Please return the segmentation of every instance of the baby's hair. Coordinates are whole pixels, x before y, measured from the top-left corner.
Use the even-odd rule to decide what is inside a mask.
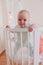
[[[21,10],[21,12],[20,10],[18,14],[25,12],[30,15],[29,11],[25,10]]]

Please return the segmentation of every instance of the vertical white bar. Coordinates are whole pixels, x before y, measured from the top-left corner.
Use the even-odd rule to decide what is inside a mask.
[[[28,65],[30,65],[30,49],[29,45],[30,41],[30,32],[28,32]]]
[[[15,38],[14,42],[14,46],[16,46],[15,50],[14,48],[15,51],[14,52],[16,51],[17,52],[17,46],[15,45],[17,40],[16,34],[18,34],[18,32],[14,32],[14,38]],[[18,61],[16,61],[16,65],[18,65]],[[17,57],[16,56],[16,58],[17,58]]]
[[[14,16],[15,12],[14,14],[14,4],[15,0],[6,0],[6,4],[7,12],[8,23],[12,29],[13,28],[14,28],[16,23],[14,22],[15,20],[15,16],[14,18],[15,14]],[[10,14],[10,12],[11,12],[11,13]],[[12,21],[13,21],[13,22],[12,23]]]
[[[10,9],[9,4],[10,6],[9,1],[10,0],[6,0],[6,4],[7,14],[8,23],[9,21],[9,13]]]
[[[22,38],[22,32],[20,32],[21,40],[21,45],[22,57],[22,65],[23,65],[23,47],[22,43],[23,45]]]
[[[33,31],[33,65],[34,63],[34,53],[35,41],[35,31]]]
[[[43,65],[43,43],[42,45],[42,65]],[[42,31],[39,31],[43,33],[43,28]]]
[[[39,43],[40,37],[40,33],[38,29],[35,31],[35,37],[34,44],[35,42],[34,46],[35,44],[34,51],[34,65],[38,65],[39,63],[39,45],[40,41]]]
[[[42,65],[43,65],[43,48],[42,50]]]
[[[9,38],[10,44],[9,42],[10,48],[11,59],[12,61],[11,60],[12,64],[13,65],[13,58],[12,47],[12,42],[11,44],[12,38],[11,40],[10,36],[11,38],[10,33],[13,33],[9,31]]]
[[[7,61],[7,65],[10,65],[9,54],[9,49],[8,46],[9,48],[8,43],[8,34],[9,36],[8,30],[5,29],[5,42],[6,54]]]
[[[42,65],[43,65],[43,45],[42,47]]]

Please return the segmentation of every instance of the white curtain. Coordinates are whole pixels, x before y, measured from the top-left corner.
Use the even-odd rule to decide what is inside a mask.
[[[3,16],[2,9],[1,0],[0,1],[0,54],[4,51],[5,47],[4,40],[3,29],[3,24],[4,26],[3,21]]]

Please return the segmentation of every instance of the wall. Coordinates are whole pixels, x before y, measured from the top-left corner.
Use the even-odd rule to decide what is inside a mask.
[[[30,18],[32,23],[34,23],[38,24],[43,25],[43,0],[21,0],[22,5],[24,9],[27,9],[30,13]],[[19,0],[15,0],[17,1],[14,3],[15,6],[14,7],[15,11],[14,9],[15,14],[18,10],[17,6],[18,8],[18,2],[16,2]],[[20,7],[20,6],[19,5],[19,7]]]
[[[34,23],[37,23],[43,25],[43,0],[26,0],[23,2],[24,8],[25,8],[29,10],[30,12],[31,17],[31,21]],[[23,1],[24,0],[22,0],[22,1]]]

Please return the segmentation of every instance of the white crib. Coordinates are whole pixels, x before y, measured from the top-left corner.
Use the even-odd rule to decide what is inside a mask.
[[[14,46],[16,43],[14,37],[12,39],[11,32],[15,37],[15,33],[18,33],[19,32],[21,36],[21,49],[22,53],[21,54],[22,58],[21,62],[22,61],[21,65],[24,65],[23,58],[23,52],[22,45],[23,47],[22,36],[22,32],[27,32],[28,34],[28,42],[29,43],[30,37],[29,36],[30,32],[28,32],[27,28],[18,28],[14,29],[5,29],[5,36],[6,48],[6,53],[7,61],[7,65],[19,65],[17,61],[16,62],[15,64],[13,56],[14,50]],[[39,61],[39,47],[40,43],[39,45],[40,41],[40,34],[42,33],[43,35],[43,27],[41,27],[32,32],[32,40],[34,41],[32,41],[34,44],[34,50],[33,63],[32,64],[30,63],[31,61],[29,58],[30,52],[29,45],[28,43],[28,49],[29,49],[28,54],[28,64],[25,65],[39,65],[39,62],[40,64],[41,65],[43,65],[43,52],[42,54],[42,58],[41,63]]]

